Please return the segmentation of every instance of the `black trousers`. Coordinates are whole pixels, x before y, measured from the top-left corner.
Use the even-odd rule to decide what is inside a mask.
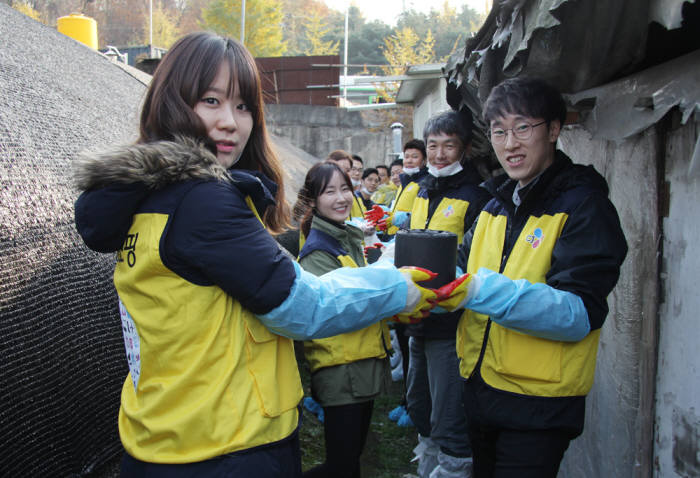
[[[200,462],[174,465],[146,463],[138,460],[124,452],[121,465],[121,478],[233,478],[244,477],[267,478],[301,478],[301,457],[298,434],[295,430],[293,435],[288,438],[273,444],[224,455]]]
[[[409,337],[405,335],[406,324],[395,323],[394,328],[399,346],[402,356],[403,382],[403,396],[400,405],[406,406],[407,402],[406,397],[406,386],[408,374],[409,362],[409,357],[410,355],[408,341],[409,343]]]
[[[303,473],[303,478],[360,478],[360,457],[364,448],[371,420],[374,401],[362,402],[364,403],[328,407],[324,407],[324,426],[326,458],[324,463]]]
[[[492,426],[474,420],[474,413],[470,413],[469,407],[471,403],[465,399],[465,407],[468,417],[468,432],[473,452],[473,478],[556,478],[562,458],[569,445],[572,436],[570,431],[555,429],[529,430],[518,430]]]

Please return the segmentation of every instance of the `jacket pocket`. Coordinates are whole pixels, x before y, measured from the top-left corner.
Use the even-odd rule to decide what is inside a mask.
[[[556,383],[561,382],[563,343],[540,338],[512,331],[492,323],[489,340],[490,355],[496,372],[513,377]]]
[[[303,393],[292,340],[272,333],[256,318],[250,313],[244,311],[246,332],[246,353],[248,370],[252,376],[255,390],[262,415],[269,417],[275,417],[297,406],[302,397]]]

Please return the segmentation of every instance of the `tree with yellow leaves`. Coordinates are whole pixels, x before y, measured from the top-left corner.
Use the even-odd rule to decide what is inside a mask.
[[[162,48],[168,48],[180,37],[180,32],[177,26],[176,12],[166,9],[163,1],[157,1],[153,3],[153,45]],[[150,19],[146,17],[144,23],[144,36],[143,43],[148,45],[150,38]]]
[[[395,76],[404,74],[407,66],[430,63],[435,61],[435,52],[434,50],[435,40],[430,29],[421,41],[417,34],[409,27],[404,27],[399,29],[392,35],[388,37],[384,40],[383,54],[389,65],[381,68],[386,76]],[[388,82],[377,86],[378,91],[380,95],[388,100],[393,100],[398,90],[399,82]]]
[[[255,57],[281,56],[286,52],[287,46],[283,38],[282,27],[283,13],[280,0],[246,0],[245,21],[245,45]],[[202,27],[213,31],[219,34],[236,38],[240,38],[241,0],[214,0],[202,10]]]
[[[323,38],[329,33],[330,29],[324,18],[318,10],[312,10],[305,20],[305,35],[310,47],[304,50],[304,54],[309,56],[318,55],[334,55],[338,53],[340,44],[339,41],[327,40],[325,42]]]
[[[16,10],[37,21],[44,23],[41,18],[40,13],[29,4],[21,0],[17,0],[12,2],[12,8]]]

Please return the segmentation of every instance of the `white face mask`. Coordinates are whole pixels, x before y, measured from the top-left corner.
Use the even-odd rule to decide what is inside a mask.
[[[435,177],[446,177],[454,175],[458,173],[464,169],[459,161],[455,161],[455,162],[440,169],[435,168],[432,164],[428,164],[428,170],[429,174]]]
[[[364,186],[362,186],[361,191],[364,194],[370,196],[373,194]]]
[[[355,189],[361,185],[361,180],[359,180],[351,179],[352,184]]]
[[[420,168],[416,167],[414,168],[404,168],[402,172],[410,176],[418,172],[419,172]]]

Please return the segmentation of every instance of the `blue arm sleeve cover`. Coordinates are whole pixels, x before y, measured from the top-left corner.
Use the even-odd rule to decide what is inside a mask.
[[[407,295],[407,286],[402,274],[393,265],[383,262],[360,268],[340,268],[318,277],[305,271],[295,262],[296,277],[289,295],[278,307],[258,317],[268,329],[280,335],[297,340],[328,337],[364,328],[384,318],[392,316],[403,310],[406,305]]]
[[[544,283],[531,283],[525,279],[513,280],[501,274],[482,268],[477,273],[471,286],[477,288],[465,306],[475,312],[487,315],[499,325],[530,335],[552,340],[565,341],[580,341],[591,331],[586,309],[581,298],[570,292],[556,289]]]

